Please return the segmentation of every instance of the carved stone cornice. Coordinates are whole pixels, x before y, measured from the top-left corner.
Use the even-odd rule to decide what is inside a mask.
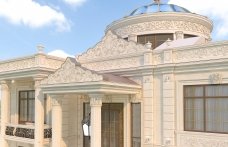
[[[103,59],[115,58],[113,57],[119,58],[120,56],[139,53],[140,53],[147,50],[146,49],[144,46],[131,41],[129,42],[121,38],[109,31],[110,32],[107,32],[103,39],[94,47],[87,50],[88,51],[77,57],[77,59],[78,61],[84,63],[82,62],[98,59],[105,60]]]
[[[83,82],[87,82],[102,81],[103,80],[103,76],[101,75],[99,75],[87,69],[80,66],[75,60],[71,58],[67,58],[67,59],[60,69],[59,69],[54,73],[50,75],[45,79],[41,81],[41,84],[45,85],[52,84],[59,84],[72,83]]]

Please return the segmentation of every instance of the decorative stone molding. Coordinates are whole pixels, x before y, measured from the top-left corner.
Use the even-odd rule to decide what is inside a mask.
[[[102,104],[102,97],[98,96],[99,97],[92,95],[94,96],[90,97],[90,106],[99,106],[99,108]]]
[[[61,106],[62,102],[60,98],[53,97],[51,103],[52,101],[52,106]]]
[[[112,96],[110,95],[106,95],[102,100],[102,102],[107,103],[112,103]]]
[[[172,50],[167,50],[169,51],[164,51],[164,63],[172,63],[172,56],[173,58],[172,54]]]
[[[201,136],[202,137],[196,136],[181,136],[180,141],[180,147],[226,147],[228,146],[228,142],[227,139],[217,139],[212,136],[209,138]]]
[[[87,69],[82,67],[75,62],[74,59],[68,58],[67,59],[65,63],[64,63],[60,69],[59,69],[54,73],[48,76],[49,77],[41,81],[41,84],[45,85],[52,84],[61,84],[70,83],[85,82],[102,81],[103,79],[102,75],[99,75]]]
[[[211,84],[221,84],[223,79],[222,78],[222,74],[218,73],[215,73],[209,76],[209,77]]]
[[[88,49],[86,53],[84,53],[77,58],[78,61],[83,63],[83,61],[87,61],[97,59],[107,59],[111,57],[113,58],[116,57],[118,58],[123,55],[136,54],[134,53],[140,52],[140,53],[146,50],[144,46],[131,41],[129,42],[121,38],[114,34],[110,31],[108,31],[104,37],[101,42],[100,42],[93,48]]]
[[[205,46],[192,49],[184,50],[175,51],[175,53],[173,54],[175,62],[177,63],[180,62],[184,62],[197,61],[206,60],[222,58],[228,57],[228,45],[218,45],[214,46]]]
[[[144,143],[145,144],[151,144],[152,143],[152,139],[151,136],[145,136]]]
[[[163,78],[164,83],[170,82],[172,80],[172,76],[170,75],[164,75]]]
[[[0,81],[1,89],[2,91],[7,90],[9,90],[9,87],[7,82],[5,81]]]
[[[145,83],[149,83],[153,82],[153,76],[144,76],[143,79],[144,84]]]
[[[0,72],[10,71],[14,71],[24,69],[28,69],[34,67],[35,67],[35,58],[28,58],[24,59],[18,60],[13,61],[0,63]]]
[[[130,97],[130,102],[133,103],[138,103],[142,102],[142,94],[140,93],[132,95]]]
[[[189,31],[202,34],[208,37],[209,39],[210,35],[210,31],[207,27],[197,23],[186,21],[166,21],[162,20],[164,21],[154,21],[139,23],[131,25],[126,26],[115,30],[117,34],[121,36],[125,36],[129,34],[137,34],[141,32],[153,31],[162,30],[176,30]]]
[[[87,68],[91,70],[98,71],[106,70],[121,69],[128,68],[137,67],[141,66],[140,57],[133,57],[131,58],[126,58],[114,60],[110,60],[98,62],[94,62],[83,64],[82,65]]]

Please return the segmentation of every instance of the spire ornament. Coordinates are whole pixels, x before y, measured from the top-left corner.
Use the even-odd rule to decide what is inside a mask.
[[[155,4],[156,2],[158,6],[158,12],[160,12],[160,0],[154,0]]]

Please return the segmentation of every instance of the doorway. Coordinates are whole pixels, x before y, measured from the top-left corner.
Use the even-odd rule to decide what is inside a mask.
[[[123,143],[124,134],[123,129],[124,131],[123,124],[124,123],[123,116],[123,107],[124,107],[123,103],[104,103],[102,104],[101,117],[101,141],[101,147],[123,147],[124,141]],[[89,103],[85,103],[84,106],[84,116],[86,116],[90,111],[90,107]],[[84,147],[90,147],[90,141],[88,137],[84,137]]]
[[[123,147],[123,104],[111,103],[107,104],[103,104],[102,107],[102,123],[101,125],[102,129],[101,135],[102,133],[102,142],[101,140],[102,147]]]

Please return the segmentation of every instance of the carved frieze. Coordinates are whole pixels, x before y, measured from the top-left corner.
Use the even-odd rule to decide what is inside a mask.
[[[28,59],[13,61],[12,62],[0,63],[0,72],[11,71],[13,71],[18,70],[31,68],[35,66],[35,58],[28,58]]]
[[[184,62],[193,61],[206,60],[219,58],[223,57],[227,57],[228,55],[228,46],[218,46],[214,47],[206,47],[194,49],[184,50],[176,51],[174,54],[174,58],[175,62]]]
[[[146,49],[144,46],[131,41],[129,42],[121,38],[109,31],[110,32],[107,32],[103,39],[93,48],[88,49],[88,51],[78,57],[77,59],[79,62],[84,61],[95,59],[107,59],[111,57],[120,57],[121,55],[125,55],[134,54],[138,52],[142,52],[147,50]]]
[[[193,136],[189,136],[185,135],[187,136],[181,136],[180,141],[180,145],[178,146],[183,147],[226,147],[228,146],[228,142],[227,139],[217,139],[212,136],[211,138],[205,137]]]
[[[97,71],[105,70],[120,69],[126,68],[137,67],[141,66],[140,59],[139,57],[133,57],[131,58],[126,58],[114,60],[110,60],[98,62],[94,62],[83,64],[83,66],[89,69]]]
[[[190,31],[198,33],[204,34],[204,35],[209,37],[210,35],[210,31],[207,27],[200,24],[191,22],[183,21],[150,21],[152,22],[136,23],[138,24],[129,25],[125,27],[120,28],[116,30],[116,33],[121,36],[125,36],[134,33],[132,34],[136,34],[140,32],[152,31],[161,30],[177,30]]]
[[[87,69],[82,67],[73,61],[72,61],[73,59],[68,58],[65,63],[64,63],[60,69],[59,69],[54,73],[50,75],[45,79],[41,81],[41,84],[45,84],[43,85],[50,84],[60,84],[69,83],[86,82],[100,81],[103,79],[102,75],[99,75]]]

